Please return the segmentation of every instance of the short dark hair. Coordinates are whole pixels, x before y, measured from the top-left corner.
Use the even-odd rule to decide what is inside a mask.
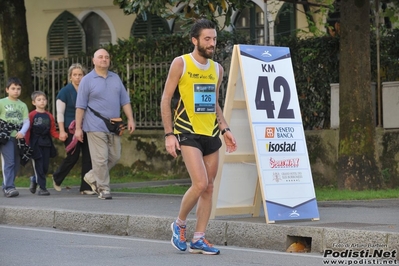
[[[197,20],[196,20],[192,26],[190,31],[190,35],[191,39],[193,37],[197,39],[198,39],[203,29],[216,29],[216,27],[215,23],[207,19],[202,18]]]
[[[22,82],[19,78],[15,77],[10,77],[7,82],[6,88],[9,88],[12,84],[21,86],[22,88]]]
[[[36,98],[36,97],[41,96],[45,96],[46,98],[46,94],[44,92],[40,91],[35,91],[31,94],[31,98],[33,102]]]

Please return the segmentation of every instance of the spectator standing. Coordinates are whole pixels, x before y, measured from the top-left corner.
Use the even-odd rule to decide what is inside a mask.
[[[5,91],[8,95],[8,96],[0,100],[0,120],[1,124],[0,131],[1,134],[0,139],[0,151],[2,163],[2,172],[3,176],[2,189],[5,197],[16,197],[20,193],[16,190],[14,182],[19,169],[20,157],[17,147],[17,141],[24,138],[28,130],[30,125],[28,116],[29,112],[26,104],[18,99],[21,93],[22,87],[22,83],[20,79],[16,77],[13,77],[8,79]]]
[[[92,169],[85,175],[84,180],[97,192],[100,199],[113,199],[110,190],[110,178],[109,171],[117,162],[120,158],[121,154],[121,136],[110,131],[104,121],[93,112],[92,110],[108,118],[120,118],[121,107],[127,118],[127,127],[131,134],[135,129],[135,125],[129,95],[120,78],[116,73],[109,71],[110,61],[109,53],[104,49],[99,49],[94,53],[93,60],[94,69],[89,73],[83,77],[78,90],[76,105],[76,127],[75,136],[80,142],[84,142],[83,135],[83,131],[87,132],[87,136],[91,157],[92,165]]]
[[[59,130],[59,139],[64,142],[65,147],[73,146],[70,150],[68,149],[66,156],[57,169],[53,174],[53,186],[56,191],[61,191],[61,184],[78,161],[81,153],[81,177],[80,192],[81,194],[94,195],[96,194],[84,179],[85,174],[92,168],[89,147],[88,148],[87,134],[83,131],[83,142],[79,142],[77,141],[69,128],[73,126],[75,118],[76,108],[75,109],[78,87],[80,82],[85,74],[85,70],[80,63],[74,63],[69,68],[68,73],[69,83],[58,92],[56,103],[57,115],[57,119]]]

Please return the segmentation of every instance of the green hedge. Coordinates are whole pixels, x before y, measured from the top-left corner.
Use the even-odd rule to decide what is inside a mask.
[[[297,90],[302,116],[303,124],[305,129],[316,129],[329,128],[330,124],[330,83],[338,83],[339,71],[339,63],[338,59],[339,49],[339,41],[337,38],[325,37],[318,37],[320,38],[298,39],[294,38],[282,41],[278,46],[285,46],[290,48],[291,56],[294,72]]]
[[[112,56],[112,70],[120,74],[125,85],[130,90],[131,96],[132,106],[135,113],[135,118],[142,127],[154,127],[161,126],[160,105],[160,101],[170,64],[176,56],[191,52],[193,50],[193,46],[189,38],[182,35],[161,35],[163,36],[149,37],[143,39],[139,39],[132,37],[127,40],[119,40],[117,44],[104,47],[109,51]],[[246,36],[238,34],[232,34],[228,32],[220,32],[218,38],[217,47],[214,60],[222,64],[225,70],[223,80],[222,87],[220,91],[220,104],[223,106],[225,91],[227,87],[230,59],[232,53],[233,45],[240,43],[248,43]],[[129,64],[129,73],[126,72],[127,66]]]
[[[285,46],[290,48],[295,77],[304,128],[307,129],[321,129],[330,127],[330,83],[339,83],[339,38],[325,36],[305,39],[299,39],[295,38],[282,40],[277,46]],[[380,39],[380,66],[381,78],[380,82],[399,80],[399,44],[397,41],[399,38],[399,30],[393,30],[385,34]],[[372,82],[377,82],[377,58],[376,39],[374,33],[371,33],[371,72]]]

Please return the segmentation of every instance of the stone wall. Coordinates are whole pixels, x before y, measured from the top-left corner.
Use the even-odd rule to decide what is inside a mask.
[[[111,173],[115,175],[122,175],[125,173],[134,173],[143,171],[166,176],[174,175],[177,178],[187,178],[188,176],[181,155],[176,160],[167,154],[164,145],[163,130],[136,130],[131,136],[125,131],[122,142],[122,155],[118,165],[115,166]],[[339,130],[314,130],[312,131],[305,131],[307,145],[312,171],[313,179],[315,186],[335,186],[337,175],[337,163],[339,134]],[[376,151],[380,169],[382,175],[385,183],[389,187],[397,187],[399,184],[399,130],[385,130],[381,128],[376,129],[377,136]],[[51,174],[59,164],[65,155],[64,147],[61,142],[56,141],[59,156],[51,160],[49,172]],[[33,171],[29,163],[26,167],[21,167],[20,175],[31,175]],[[78,172],[80,165],[76,165],[74,171]]]

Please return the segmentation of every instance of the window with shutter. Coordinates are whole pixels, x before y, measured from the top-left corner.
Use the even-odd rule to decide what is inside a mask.
[[[264,44],[264,13],[258,5],[254,4],[254,7],[243,9],[237,17],[234,24],[237,31],[248,35],[248,39],[254,44],[260,44],[260,45]]]
[[[57,17],[50,27],[48,34],[47,40],[48,44],[48,58],[54,58],[67,57],[73,55],[77,55],[81,53],[86,51],[85,37],[85,33],[82,26],[77,18],[70,13],[65,11]]]
[[[176,18],[173,23],[173,28],[172,32],[175,33],[184,33],[184,29],[185,28],[181,27],[187,24],[183,21],[177,18]]]
[[[174,19],[172,26],[172,33],[177,34],[182,34],[184,33],[186,28],[188,27],[187,23],[188,22],[183,19],[180,19],[179,16],[183,16],[184,16],[184,10],[183,8],[178,12],[179,14],[180,15]]]
[[[82,24],[85,31],[86,37],[86,51],[90,53],[104,45],[111,43],[111,32],[107,24],[103,18],[96,13],[92,12],[84,19]]]
[[[162,34],[170,34],[171,32],[167,23],[166,20],[156,15],[151,14],[147,13],[145,18],[142,17],[144,16],[139,15],[136,19],[132,26],[131,32],[131,36],[138,37],[148,36],[152,36]]]
[[[282,7],[280,9],[275,22],[275,37],[277,41],[279,38],[291,36],[295,34],[296,26],[295,9],[296,11],[294,4],[288,3],[284,3]]]

